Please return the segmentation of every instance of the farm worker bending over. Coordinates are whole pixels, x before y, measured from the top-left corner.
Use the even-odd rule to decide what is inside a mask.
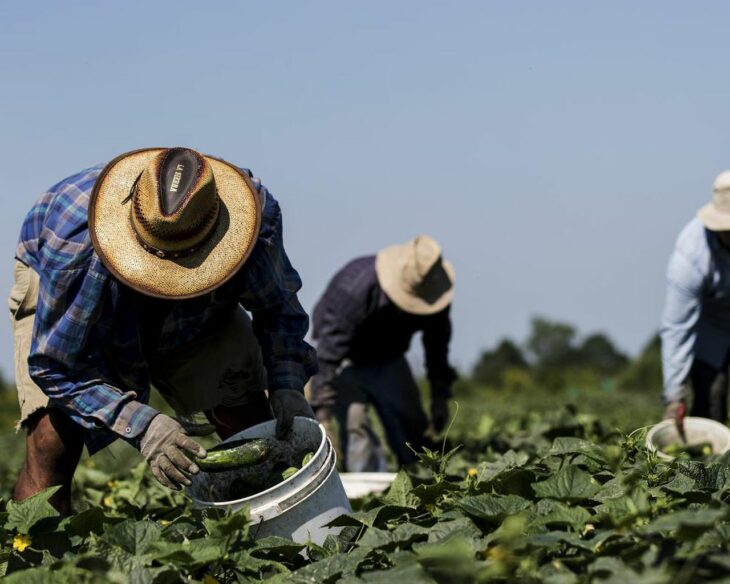
[[[404,356],[415,332],[421,331],[431,392],[431,420],[435,431],[441,431],[448,420],[448,401],[451,385],[457,376],[448,361],[448,349],[451,335],[450,308],[453,292],[454,272],[452,266],[442,258],[438,244],[430,237],[420,236],[408,242],[381,250],[377,255],[355,259],[342,268],[333,278],[313,311],[313,336],[317,343],[320,373],[312,379],[312,404],[320,420],[327,422],[334,413],[340,429],[340,441],[347,471],[385,471],[383,454],[368,417],[368,404],[373,404],[383,424],[389,445],[401,464],[409,464],[416,459],[406,443],[416,448],[422,443],[430,423],[422,407],[418,388]]]
[[[15,283],[8,301],[15,334],[16,375],[21,411],[19,426],[26,430],[27,455],[14,494],[22,500],[52,485],[62,485],[53,502],[61,512],[69,512],[71,480],[84,444],[92,454],[120,437],[140,450],[158,481],[177,490],[198,470],[191,457],[206,454],[178,421],[146,405],[152,383],[182,418],[202,410],[223,438],[275,415],[280,435],[286,434],[295,415],[314,417],[302,388],[316,368],[315,352],[304,340],[309,321],[296,296],[301,283],[283,248],[281,211],[275,198],[246,170],[186,148],[129,151],[109,163],[84,170],[55,185],[34,205],[24,221],[16,254]]]
[[[669,263],[667,274],[668,281],[666,301],[661,330],[664,385],[665,417],[675,419],[681,428],[686,410],[686,401],[693,392],[692,415],[710,418],[725,423],[727,418],[728,364],[730,357],[730,170],[720,174],[715,181],[712,201],[698,211],[698,216],[688,223],[680,234]]]

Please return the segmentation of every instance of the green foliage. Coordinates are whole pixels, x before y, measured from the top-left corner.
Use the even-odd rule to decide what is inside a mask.
[[[537,369],[549,369],[574,365],[575,349],[573,345],[576,335],[575,327],[565,323],[553,322],[540,317],[534,317],[531,322],[531,331],[526,343],[526,347]]]
[[[8,387],[6,388],[0,389],[0,429],[9,429],[13,428],[19,416],[19,412],[18,397],[14,387]]]
[[[502,340],[495,349],[482,352],[472,371],[471,378],[473,383],[513,391],[530,391],[536,388],[545,388],[555,391],[566,388],[580,386],[612,386],[615,379],[623,374],[629,364],[629,360],[604,333],[593,333],[581,339],[572,325],[537,317],[532,319],[530,332],[523,349],[509,339]]]
[[[605,376],[612,376],[622,371],[626,366],[629,360],[626,356],[618,350],[610,339],[604,333],[595,333],[585,338],[576,351],[576,360],[580,365],[594,370]]]
[[[639,355],[627,368],[620,377],[617,384],[622,388],[639,391],[660,391],[662,386],[661,345],[659,334],[655,334],[645,346]]]
[[[54,487],[46,490],[20,502],[13,501],[9,501],[6,508],[7,516],[5,526],[16,531],[21,534],[26,534],[30,533],[31,528],[40,523],[44,519],[53,517],[58,514],[48,501],[61,487]]]
[[[615,376],[623,370],[628,362],[628,358],[618,350],[610,339],[604,333],[593,333],[578,343],[576,339],[577,333],[574,327],[566,323],[554,322],[538,317],[532,320],[531,331],[526,344],[533,363],[533,374],[538,384],[554,389],[567,386],[579,379],[584,383],[600,384],[603,379]]]
[[[532,485],[533,489],[538,497],[574,503],[591,499],[600,489],[599,485],[596,480],[592,478],[590,474],[573,465],[568,465],[561,468],[554,474],[550,476],[545,480]]]
[[[2,393],[5,434],[0,434],[0,447],[7,453],[0,465],[0,574],[9,582],[148,582],[158,584],[177,582],[398,582],[572,582],[583,584],[616,581],[631,582],[710,581],[729,572],[730,524],[725,504],[730,493],[730,466],[725,458],[664,464],[644,451],[641,433],[621,435],[612,428],[632,430],[659,416],[659,391],[635,391],[628,400],[600,383],[600,373],[574,367],[555,368],[562,381],[558,387],[539,386],[532,371],[517,363],[503,368],[500,383],[514,392],[494,391],[462,379],[453,389],[462,408],[444,446],[419,451],[419,463],[399,473],[388,493],[356,502],[356,512],[333,521],[343,531],[320,546],[298,544],[277,536],[256,540],[245,510],[238,513],[195,510],[183,494],[165,490],[155,482],[135,451],[121,443],[81,463],[74,480],[75,516],[61,519],[48,503],[52,490],[17,504],[8,500],[22,457],[21,437],[9,430],[18,413],[15,392]],[[599,361],[610,352],[601,340],[588,343],[598,356],[596,370],[609,368]],[[574,335],[570,344],[576,352],[588,342],[576,343]],[[582,414],[571,403],[580,403]]]
[[[502,386],[505,382],[504,377],[506,370],[524,370],[528,368],[527,362],[518,346],[509,339],[504,339],[500,343],[494,350],[488,351],[484,351],[480,356],[472,371],[472,379],[476,382],[495,387]]]
[[[594,417],[566,407],[543,415],[530,414],[479,425],[463,446],[419,450],[419,463],[407,471],[401,469],[388,492],[359,501],[357,511],[331,522],[343,530],[320,545],[295,543],[277,536],[256,540],[246,511],[194,510],[183,494],[165,490],[153,480],[143,466],[111,473],[83,463],[76,476],[79,513],[63,520],[48,504],[52,489],[20,503],[0,503],[0,573],[9,582],[147,582],[160,584],[178,582],[325,582],[531,583],[684,582],[721,581],[730,569],[730,512],[726,503],[730,490],[730,456],[714,456],[703,462],[691,460],[664,463],[643,448],[643,432],[624,434],[610,430]],[[466,436],[463,422],[452,430]]]

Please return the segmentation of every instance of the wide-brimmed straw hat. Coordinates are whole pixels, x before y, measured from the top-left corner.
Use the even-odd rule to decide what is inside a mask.
[[[724,171],[717,176],[713,185],[713,196],[711,202],[701,208],[698,212],[698,216],[707,228],[712,231],[730,231],[730,171]]]
[[[398,307],[408,313],[423,315],[434,314],[446,308],[452,302],[455,273],[452,265],[443,259],[441,250],[437,242],[429,236],[421,235],[405,243],[384,248],[376,255],[376,272],[379,284],[390,300]]]
[[[104,265],[123,283],[149,296],[174,299],[195,297],[215,289],[234,275],[250,254],[256,242],[261,222],[261,203],[255,187],[247,175],[231,164],[187,148],[150,148],[125,153],[109,163],[97,179],[89,202],[89,230],[94,248]]]

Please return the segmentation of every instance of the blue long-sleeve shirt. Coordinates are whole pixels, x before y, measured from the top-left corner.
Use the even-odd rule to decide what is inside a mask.
[[[39,273],[40,285],[29,363],[30,376],[55,405],[86,429],[86,445],[93,453],[119,436],[135,442],[157,412],[147,405],[150,387],[144,332],[150,318],[142,309],[150,303],[112,276],[95,253],[89,237],[87,214],[91,191],[104,165],[98,165],[72,176],[54,186],[35,203],[23,223],[15,257]],[[255,179],[264,206],[258,240],[246,263],[233,278],[212,292],[196,298],[156,302],[153,317],[160,323],[153,342],[156,353],[161,355],[194,339],[240,304],[252,313],[254,332],[261,346],[270,389],[302,389],[307,379],[317,370],[314,350],[303,340],[310,322],[296,295],[302,284],[283,249],[281,209],[272,195]]]
[[[664,389],[663,397],[666,402],[684,398],[684,386],[695,358],[720,369],[725,363],[730,349],[730,251],[722,245],[717,234],[706,229],[699,218],[695,218],[684,227],[678,238],[667,269],[667,290],[661,330]]]

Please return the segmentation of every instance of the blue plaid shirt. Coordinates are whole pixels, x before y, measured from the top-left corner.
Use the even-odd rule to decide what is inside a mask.
[[[86,430],[86,444],[92,454],[120,436],[135,445],[157,411],[148,406],[150,375],[141,344],[138,307],[141,295],[111,276],[93,249],[88,232],[87,211],[92,190],[104,164],[74,174],[51,188],[33,206],[23,224],[15,257],[39,273],[40,285],[29,363],[30,375],[55,406],[63,410]],[[270,389],[301,389],[317,368],[315,351],[303,340],[310,323],[296,296],[302,282],[283,249],[281,208],[264,186],[254,179],[264,204],[261,228],[254,250],[237,275],[212,292],[197,298],[164,302],[166,313],[162,319],[155,350],[161,355],[192,340],[218,318],[225,318],[239,303],[252,314],[254,331],[260,343]]]

